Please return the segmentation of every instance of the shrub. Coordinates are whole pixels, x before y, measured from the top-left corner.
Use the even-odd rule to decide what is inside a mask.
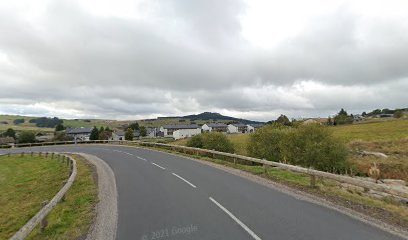
[[[12,122],[16,125],[21,124],[25,122],[25,119],[16,119]]]
[[[35,142],[35,137],[34,133],[30,132],[21,132],[18,137],[18,143],[31,143]]]
[[[285,161],[284,156],[284,145],[287,137],[291,129],[280,124],[274,123],[275,124],[265,126],[265,127],[258,129],[255,133],[251,134],[247,147],[248,154],[253,157],[279,162],[280,161]]]
[[[248,152],[252,157],[263,158],[273,161],[282,161],[305,167],[310,167],[318,170],[336,172],[343,171],[347,166],[346,157],[347,159],[347,150],[345,144],[341,141],[333,137],[329,128],[315,124],[301,125],[297,128],[290,128],[282,126],[274,125],[267,126],[252,134],[249,140],[248,148]]]
[[[203,142],[202,135],[200,134],[194,136],[188,140],[187,145],[188,147],[203,148]]]
[[[134,131],[133,129],[129,127],[126,131],[125,134],[125,140],[129,141],[133,141]]]
[[[285,146],[285,155],[292,164],[300,165],[306,167],[310,167],[318,170],[334,172],[342,172],[347,166],[346,160],[347,158],[347,149],[344,143],[340,140],[332,136],[332,132],[326,127],[321,126],[317,124],[313,124],[309,125],[304,125],[291,132],[286,139]]]
[[[97,126],[94,126],[91,132],[90,136],[90,140],[98,140],[99,138],[99,132],[97,128],[95,127]]]
[[[193,136],[187,143],[187,146],[192,147],[202,148],[206,149],[219,151],[224,152],[232,153],[234,152],[234,148],[232,143],[231,142],[225,135],[221,133],[212,132],[210,133],[205,133],[198,135]]]
[[[231,141],[222,133],[214,132],[210,132],[212,133],[206,133],[202,134],[203,144],[203,148],[213,150],[230,153],[234,153],[234,147]]]

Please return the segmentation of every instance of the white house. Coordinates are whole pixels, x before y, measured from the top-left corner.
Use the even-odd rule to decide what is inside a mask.
[[[204,124],[202,127],[203,132],[227,132],[227,126],[228,125],[220,123],[222,124]]]
[[[154,138],[158,136],[159,129],[155,128],[146,128],[146,138]]]
[[[253,133],[254,132],[258,129],[264,126],[264,124],[248,124],[247,126],[247,130],[249,133]]]
[[[123,131],[115,131],[117,132],[113,132],[112,135],[111,140],[120,141],[125,140],[125,132]],[[133,135],[133,139],[138,139],[140,135],[139,131],[134,131]]]
[[[74,138],[74,141],[89,141],[92,130],[92,128],[68,128],[65,133],[66,133],[67,136],[70,136]]]
[[[235,133],[247,133],[248,129],[248,126],[244,124],[238,123],[240,124],[229,124],[227,128],[227,132],[232,134]]]
[[[194,125],[165,125],[160,127],[160,132],[163,132],[163,136],[166,137],[173,137],[173,134],[175,131],[183,129],[184,130],[193,130],[190,132],[194,132],[195,133],[197,131],[192,131],[198,129],[200,132],[201,134],[201,129],[198,125],[192,124]]]
[[[173,132],[173,138],[176,140],[184,138],[191,137],[196,135],[201,134],[201,130],[200,128],[196,128],[194,129],[179,129]]]

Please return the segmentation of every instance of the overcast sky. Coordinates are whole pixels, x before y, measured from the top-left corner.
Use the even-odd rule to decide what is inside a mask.
[[[404,0],[350,0],[266,1],[256,0],[245,1],[233,0],[141,0],[137,1],[99,0],[25,0],[1,0],[0,8],[0,114],[14,114],[79,118],[135,119],[191,114],[209,111],[256,120],[270,121],[283,113],[291,118],[306,117],[326,117],[337,112],[342,107],[352,113],[381,108],[408,107],[408,1]]]

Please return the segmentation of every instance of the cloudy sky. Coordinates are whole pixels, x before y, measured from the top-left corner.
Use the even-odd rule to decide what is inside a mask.
[[[0,114],[15,114],[80,118],[136,119],[190,114],[209,111],[256,120],[271,120],[283,113],[291,117],[325,117],[336,112],[342,107],[353,113],[380,108],[408,107],[408,0],[311,0],[307,1],[237,0],[110,0],[1,0],[0,8]]]

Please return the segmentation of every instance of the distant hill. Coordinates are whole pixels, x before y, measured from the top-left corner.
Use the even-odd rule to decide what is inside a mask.
[[[264,122],[255,121],[244,119],[227,116],[225,116],[219,113],[205,112],[202,113],[193,115],[182,116],[178,117],[160,117],[157,119],[172,119],[176,118],[183,119],[188,119],[191,121],[223,121],[223,122],[227,121],[247,124],[256,123],[262,123]]]

